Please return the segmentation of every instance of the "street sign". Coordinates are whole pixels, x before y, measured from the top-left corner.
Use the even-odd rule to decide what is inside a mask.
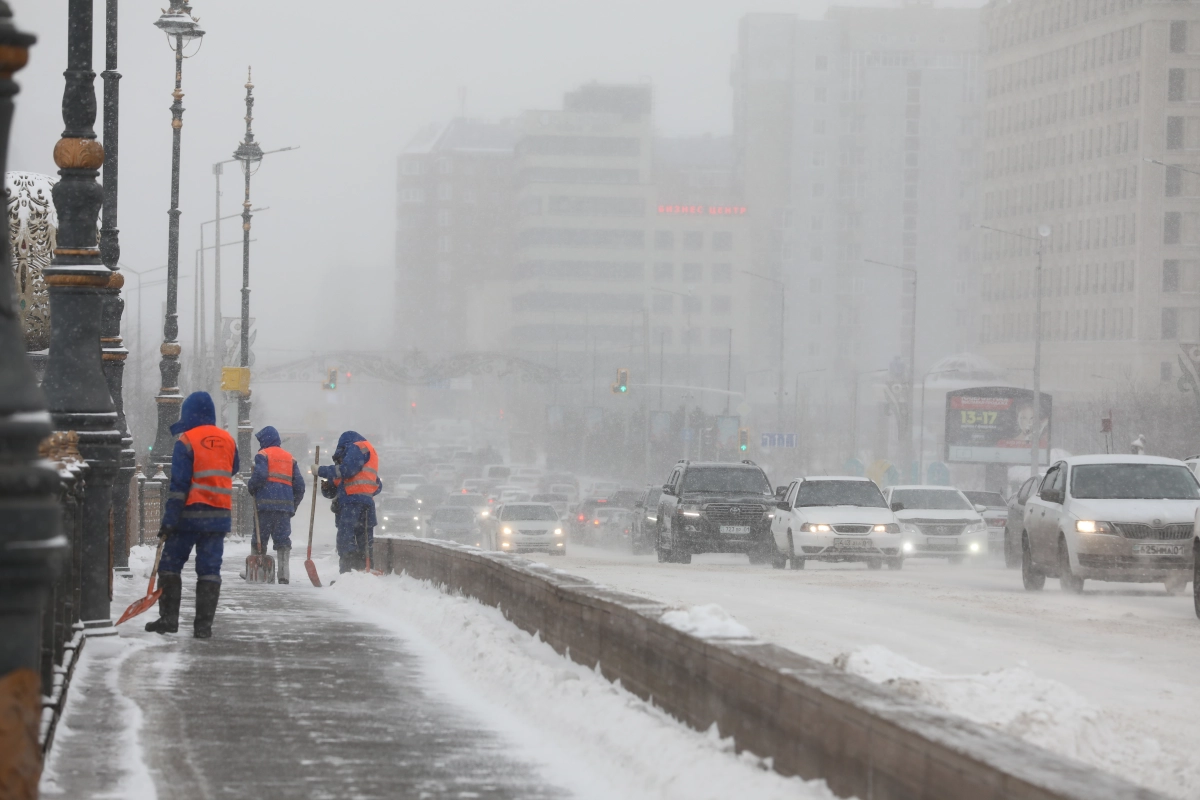
[[[796,448],[798,445],[798,434],[794,433],[761,433],[760,448]]]
[[[245,395],[249,393],[250,381],[250,370],[247,368],[233,367],[223,367],[221,374],[221,390]]]

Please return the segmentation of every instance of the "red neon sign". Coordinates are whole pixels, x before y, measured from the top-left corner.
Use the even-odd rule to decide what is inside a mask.
[[[687,205],[672,205],[660,204],[657,208],[659,215],[685,215],[738,216],[747,214],[747,208],[743,206]]]

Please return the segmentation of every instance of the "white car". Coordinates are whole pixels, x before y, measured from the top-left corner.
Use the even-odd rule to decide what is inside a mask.
[[[513,503],[500,506],[494,511],[495,549],[505,552],[546,552],[552,555],[565,555],[565,538],[563,525],[553,506],[548,503]]]
[[[413,491],[418,487],[428,482],[422,474],[403,474],[394,479],[389,482],[388,490],[398,493],[408,493]]]
[[[1022,537],[1022,579],[1027,590],[1042,590],[1046,576],[1057,576],[1064,590],[1081,593],[1086,579],[1128,582],[1163,582],[1169,593],[1181,593],[1192,576],[1196,513],[1200,510],[1200,485],[1186,464],[1175,459],[1129,455],[1093,455],[1067,458],[1054,464],[1025,504]]]
[[[785,554],[792,569],[803,569],[807,560],[841,562],[852,561],[865,562],[870,569],[880,569],[885,563],[892,569],[902,569],[904,556],[900,526],[876,484],[867,478],[848,476],[815,476],[792,482],[787,488],[772,521],[772,532],[778,549]]]
[[[885,492],[888,503],[901,526],[906,555],[921,557],[945,557],[952,563],[960,563],[967,558],[981,557],[987,554],[989,543],[988,527],[979,511],[958,489],[946,486],[924,485],[890,486]]]

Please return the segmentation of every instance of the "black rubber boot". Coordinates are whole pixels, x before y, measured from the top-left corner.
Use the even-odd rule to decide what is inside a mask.
[[[205,639],[211,638],[212,632],[212,626],[220,594],[220,583],[202,580],[197,582],[196,589],[196,609],[194,621],[194,638]]]
[[[290,584],[290,557],[291,547],[281,548],[276,550],[276,558],[277,582],[280,584]]]
[[[146,624],[144,630],[161,634],[177,632],[178,626],[182,587],[182,580],[180,575],[168,574],[159,574],[158,579],[162,593],[159,599],[159,618]]]

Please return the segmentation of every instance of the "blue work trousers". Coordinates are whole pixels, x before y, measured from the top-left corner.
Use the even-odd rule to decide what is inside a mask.
[[[225,534],[209,532],[173,532],[168,536],[162,552],[159,568],[159,575],[180,575],[194,547],[196,552],[196,571],[199,581],[221,582],[220,570],[222,562]]]
[[[290,523],[292,515],[286,512],[260,510],[258,514],[259,524],[260,550],[265,553],[273,540],[273,549],[278,550],[292,547]]]

